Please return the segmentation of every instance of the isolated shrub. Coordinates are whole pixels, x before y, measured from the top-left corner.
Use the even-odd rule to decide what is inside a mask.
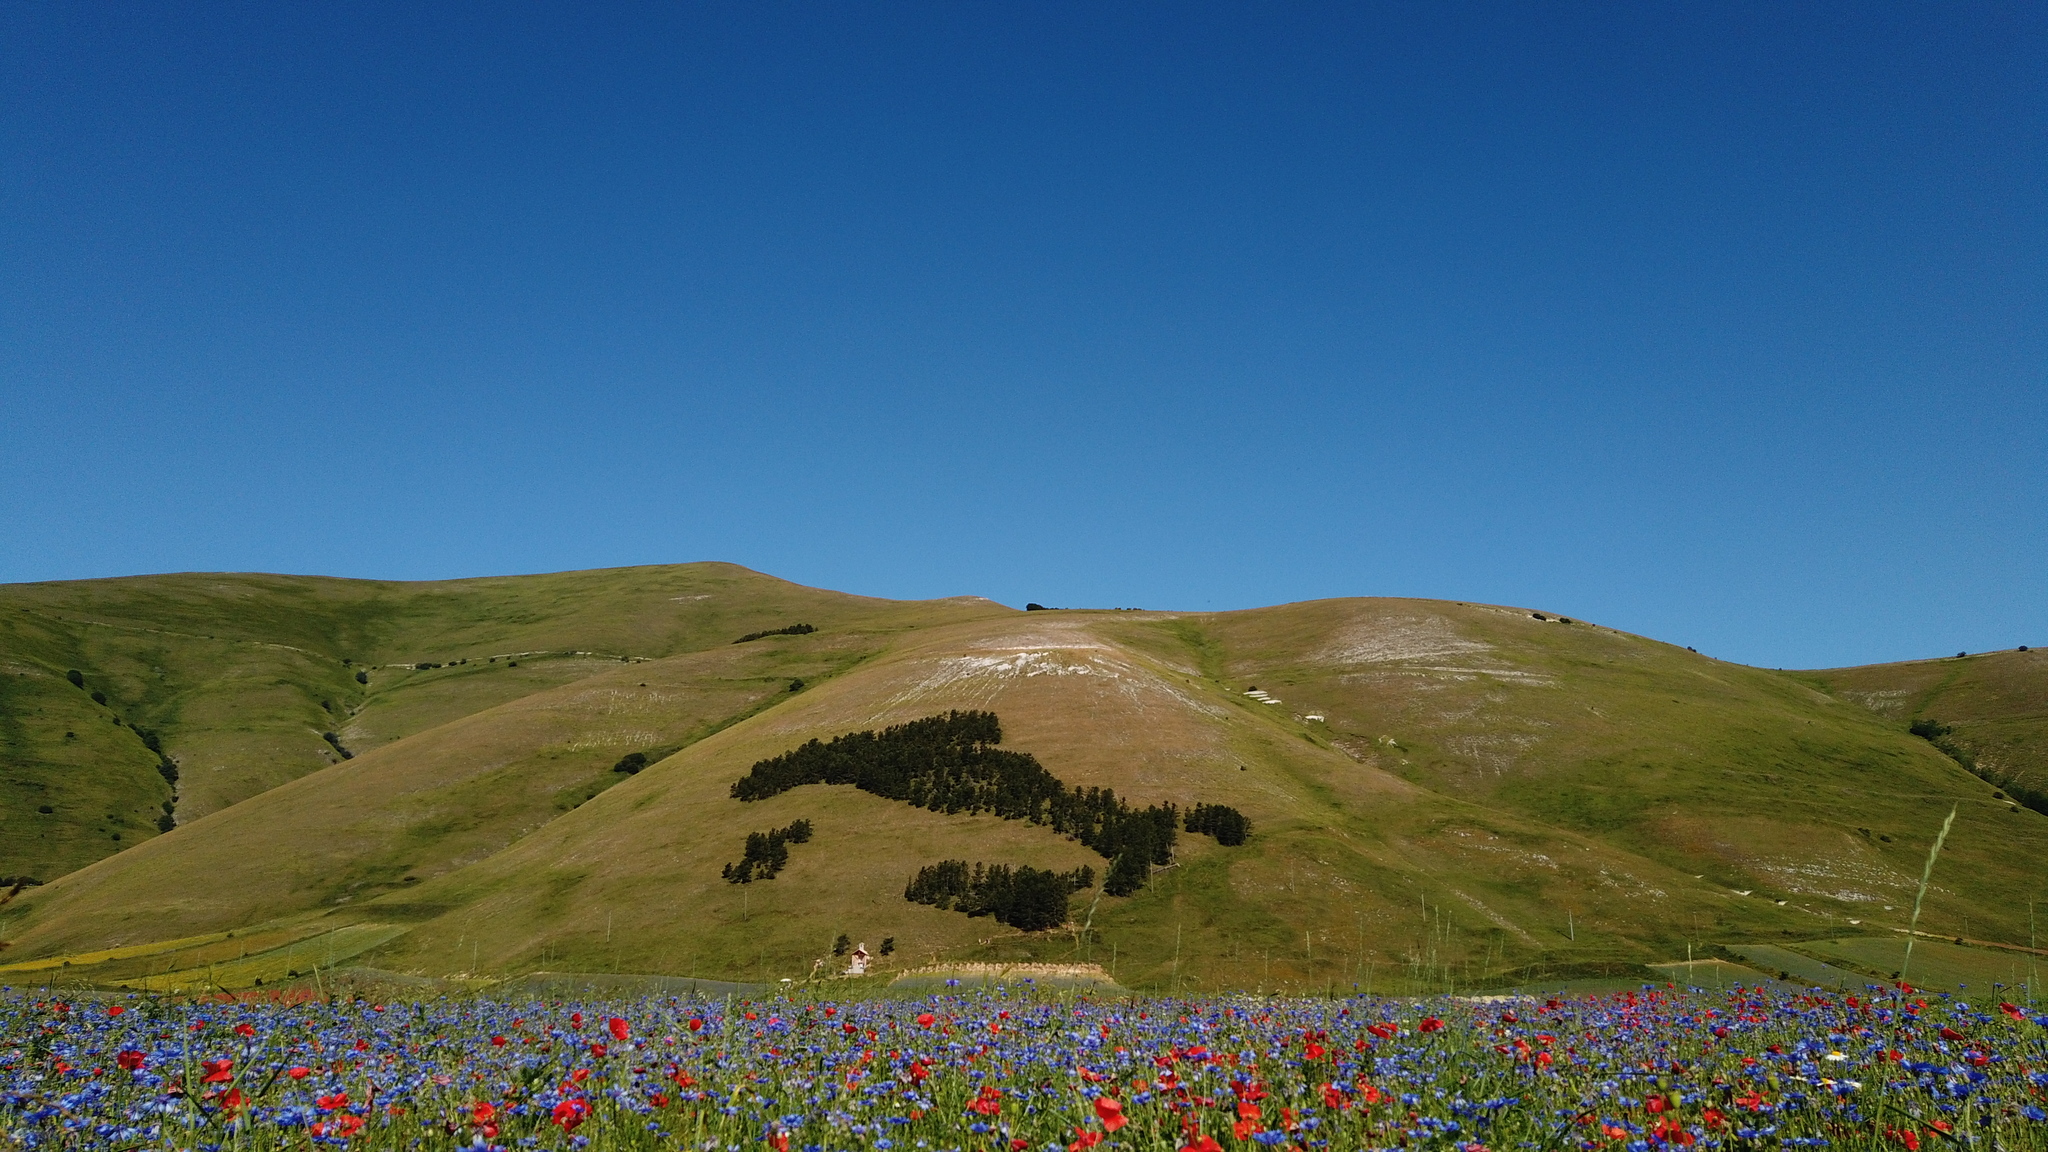
[[[95,690],[90,693],[91,698],[94,702],[103,706],[107,704],[107,696],[101,691]]]
[[[791,681],[788,687],[788,691],[794,693],[802,690],[805,682],[800,678],[796,678]]]
[[[37,810],[40,814],[49,815],[54,814],[54,808],[48,804],[38,806]]]
[[[642,752],[635,751],[625,755],[614,765],[612,770],[619,773],[636,774],[647,766],[647,756]]]
[[[1043,611],[1048,610],[1044,605],[1033,602],[1026,605],[1026,611]]]
[[[882,941],[878,950],[878,954],[884,956],[891,955],[895,949],[894,937],[885,937]]]
[[[65,675],[66,679],[74,685],[74,687],[82,688],[84,681],[82,673],[76,669],[72,669],[67,671]]]
[[[843,956],[850,950],[852,943],[849,936],[843,933],[834,940],[831,953],[835,956]]]
[[[1932,742],[1937,741],[1948,735],[1953,730],[1948,726],[1931,718],[1922,718],[1912,722],[1909,728],[1911,734]]]
[[[174,814],[168,811],[161,814],[156,822],[157,829],[163,833],[167,833],[176,827],[176,822]]]
[[[368,672],[359,670],[355,674],[356,683],[363,685],[367,685],[369,681]]]

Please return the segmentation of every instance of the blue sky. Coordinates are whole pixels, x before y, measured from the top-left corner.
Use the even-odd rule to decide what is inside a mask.
[[[979,593],[1011,603],[1211,609],[1341,595],[1405,595],[1511,603],[1583,617],[1764,666],[1827,666],[2048,641],[2048,9],[2029,4],[1837,6],[747,5],[640,6],[6,5],[0,17],[0,463],[0,581],[201,569],[429,578],[722,558],[805,583],[897,598]]]

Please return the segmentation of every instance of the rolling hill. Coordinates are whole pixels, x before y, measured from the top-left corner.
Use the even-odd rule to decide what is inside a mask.
[[[1090,960],[1136,987],[1475,986],[1542,974],[1619,971],[1724,945],[1883,935],[1904,924],[1927,844],[1952,805],[1959,813],[1921,925],[1940,934],[2024,944],[2031,900],[2048,894],[2048,818],[2015,805],[1893,716],[1864,706],[1862,670],[1795,675],[1729,665],[1668,644],[1522,609],[1418,600],[1344,599],[1228,613],[1014,611],[980,599],[894,603],[802,588],[725,564],[415,585],[268,577],[168,577],[0,588],[9,777],[3,818],[73,830],[43,852],[51,878],[0,906],[0,966],[127,948],[92,978],[137,980],[241,935],[237,960],[274,980],[309,967],[345,930],[356,962],[429,975],[611,970],[754,980],[810,975],[839,935],[893,947],[885,966],[964,960]],[[1026,753],[1068,789],[1108,788],[1132,806],[1226,804],[1252,821],[1241,847],[1182,831],[1171,860],[1132,895],[1077,892],[1067,928],[1032,934],[904,898],[908,878],[940,860],[1104,873],[1106,858],[1040,823],[916,806],[846,785],[806,784],[754,802],[730,794],[751,765],[804,744],[959,710],[993,711],[1005,750]],[[102,718],[90,752],[76,733],[94,707],[155,733],[180,770],[179,827],[100,849],[98,825],[30,804],[69,787],[104,809],[147,802],[156,758],[129,729]],[[772,881],[726,882],[746,838],[802,819],[815,830]],[[62,676],[74,667],[113,702],[102,706]],[[816,632],[731,641],[801,621]],[[648,756],[642,772],[612,770],[628,751]],[[211,792],[184,782],[217,761]]]

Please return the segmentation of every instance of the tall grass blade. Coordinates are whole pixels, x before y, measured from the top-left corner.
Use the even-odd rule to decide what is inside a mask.
[[[1953,806],[1931,848],[1924,866],[1909,925],[1909,931],[1898,979],[1901,984],[1905,983],[1923,901],[1930,882],[1932,869],[1956,818],[1958,806]]]

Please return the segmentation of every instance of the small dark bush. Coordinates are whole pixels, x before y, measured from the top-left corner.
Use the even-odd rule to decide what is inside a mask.
[[[322,739],[331,745],[334,749],[345,761],[353,758],[353,753],[342,745],[337,733],[330,731],[321,733]]]
[[[74,687],[82,688],[84,682],[82,673],[78,670],[72,669],[67,671],[65,675],[66,679],[74,685]]]
[[[791,681],[788,687],[788,691],[794,693],[802,690],[804,686],[804,681],[800,678],[796,678]]]
[[[107,698],[105,694],[97,689],[89,693],[94,702],[103,706],[107,704]]]
[[[848,935],[842,933],[835,939],[832,950],[833,955],[838,956],[844,955],[850,950],[852,943]]]
[[[164,834],[176,828],[175,816],[169,812],[162,813],[156,822],[157,829]]]
[[[1546,615],[1540,612],[1532,612],[1531,617],[1540,621],[1548,619]]]
[[[1026,611],[1043,611],[1048,610],[1044,605],[1033,602],[1026,605]]]
[[[613,767],[612,771],[629,774],[636,774],[647,766],[647,758],[644,753],[635,751],[625,754]]]
[[[41,814],[47,815],[54,814],[54,808],[49,805],[39,805],[37,811]]]
[[[357,683],[363,685],[368,685],[369,679],[367,671],[356,671],[355,678]]]
[[[886,956],[892,954],[894,951],[894,937],[885,937],[881,943],[878,951],[880,955]]]

